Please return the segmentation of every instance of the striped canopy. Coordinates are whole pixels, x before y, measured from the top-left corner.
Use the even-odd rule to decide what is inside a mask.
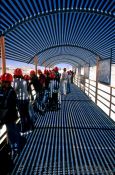
[[[38,64],[42,66],[45,65],[48,67],[52,67],[59,63],[68,63],[73,66],[77,66],[79,65],[83,66],[87,64],[91,65],[91,66],[96,64],[96,60],[98,57],[101,59],[111,58],[113,64],[115,64],[115,32],[114,27],[115,25],[114,0],[0,0],[0,17],[1,21],[0,32],[0,36],[5,36],[5,40],[6,58],[7,59],[29,63],[33,63],[34,57],[37,56],[38,60]]]

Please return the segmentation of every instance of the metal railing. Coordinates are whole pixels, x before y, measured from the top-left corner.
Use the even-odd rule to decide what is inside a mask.
[[[97,90],[96,92],[96,81],[89,79],[84,78],[84,80],[79,78],[75,76],[74,81],[74,82],[85,94],[91,98],[91,100],[95,102],[107,115],[115,121],[115,87],[110,86],[105,84],[98,83]]]

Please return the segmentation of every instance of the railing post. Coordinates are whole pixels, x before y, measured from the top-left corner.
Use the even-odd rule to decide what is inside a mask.
[[[109,113],[109,117],[111,117],[111,109],[112,97],[112,87],[110,85],[110,102]]]
[[[87,80],[89,80],[88,85],[88,95],[89,97],[90,85],[90,79]]]
[[[96,70],[96,87],[95,98],[95,102],[97,105],[97,99],[98,87],[98,80],[99,76],[98,78],[99,72],[98,74],[99,68],[99,57],[97,57]]]
[[[2,73],[6,73],[6,64],[5,51],[5,40],[3,35],[2,37],[1,35],[0,40],[1,54],[1,61]]]

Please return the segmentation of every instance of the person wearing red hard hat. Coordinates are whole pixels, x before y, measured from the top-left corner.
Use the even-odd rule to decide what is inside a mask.
[[[39,102],[41,114],[44,115],[44,113],[45,113],[48,101],[49,93],[49,85],[50,81],[49,72],[46,68],[44,71],[44,74],[41,73],[39,77],[39,81],[41,85],[42,89],[41,96],[40,95],[41,98]]]
[[[58,67],[54,67],[54,69],[53,69],[55,73],[55,89],[59,89],[60,83],[60,78],[61,76],[58,70],[59,70]]]
[[[23,74],[21,68],[18,68],[14,70],[14,79],[15,77],[18,78],[22,78]]]
[[[54,82],[56,75],[55,77],[55,73],[54,70],[50,70],[49,76],[50,78],[50,85],[49,83],[50,91],[50,95],[52,98],[52,94],[54,91]]]
[[[24,80],[30,81],[28,80],[30,80],[30,76],[26,74],[23,76]]]
[[[30,119],[32,123],[35,123],[36,118],[35,115],[33,107],[31,102],[32,100],[32,94],[30,86],[31,77],[27,74],[26,73],[23,77],[24,79],[27,83],[27,89],[29,96],[29,109]],[[34,126],[33,125],[33,127],[34,127]]]
[[[17,96],[17,101],[18,109],[20,114],[21,124],[21,132],[25,132],[33,128],[33,124],[30,119],[29,110],[29,96],[27,87],[27,83],[24,79],[22,69],[20,68],[18,68],[14,70],[14,79],[13,86],[16,92]]]
[[[31,77],[27,74],[26,73],[23,77],[23,78],[27,83],[27,90],[30,96],[31,94],[30,83]]]
[[[30,75],[32,78],[32,76],[36,75],[35,71],[33,70],[30,71]]]
[[[38,74],[39,76],[42,72],[39,68],[38,70]]]
[[[38,78],[34,70],[31,70],[30,73],[30,79],[31,77],[30,82],[30,89],[33,84],[34,89],[37,95],[39,92],[39,83]]]
[[[57,72],[58,72],[59,68],[58,70],[58,67],[54,67],[54,71]]]
[[[16,125],[16,121],[18,118],[16,104],[16,98],[17,100],[16,94],[13,87],[11,85],[13,78],[11,74],[9,73],[4,73],[1,77],[2,85],[0,99],[0,109],[7,108],[8,110],[6,116],[1,121],[1,123],[6,125],[7,133],[8,143],[10,147],[12,156],[14,155],[14,151],[15,153],[20,151],[20,134],[18,130]],[[2,115],[1,113],[0,116]]]

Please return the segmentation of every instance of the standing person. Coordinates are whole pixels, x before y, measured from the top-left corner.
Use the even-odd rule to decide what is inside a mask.
[[[42,89],[42,94],[41,99],[39,103],[40,107],[40,109],[39,113],[43,115],[45,114],[47,106],[49,94],[49,86],[50,82],[49,71],[45,69],[44,72],[44,74],[40,73],[40,69],[38,73],[39,73],[39,81],[41,85]]]
[[[15,90],[17,95],[17,99],[18,109],[20,114],[21,124],[21,131],[24,132],[29,131],[27,130],[33,129],[33,124],[31,120],[30,121],[29,108],[29,97],[27,89],[27,83],[23,78],[22,70],[20,68],[16,68],[18,69],[15,69],[14,74],[15,80],[14,78],[13,86]]]
[[[32,102],[31,96],[32,92],[31,94],[30,82],[30,78],[31,79],[29,75],[25,74],[23,77],[24,79],[27,83],[27,89],[29,97],[29,111],[30,119],[32,123],[35,123],[36,119],[33,107]]]
[[[14,153],[18,153],[20,151],[21,141],[20,133],[19,133],[16,123],[16,121],[18,118],[16,106],[16,94],[14,90],[11,85],[11,83],[13,80],[13,79],[12,75],[8,73],[4,73],[1,78],[2,83],[0,99],[0,108],[4,108],[4,107],[8,109],[8,111],[4,120],[5,121],[1,121],[2,123],[6,125],[7,135],[8,143],[10,147],[11,151],[11,152],[12,157]]]
[[[55,74],[54,70],[50,70],[49,76],[50,78],[50,85],[49,83],[50,91],[50,95],[52,98],[52,95],[55,89]]]
[[[73,84],[74,73],[75,72],[71,71],[71,76],[72,74],[71,79],[71,83]]]
[[[39,78],[38,77],[39,83],[39,113],[42,114],[42,110],[44,113],[45,108],[45,104],[44,104],[47,98],[45,97],[47,97],[46,93],[47,94],[45,90],[46,80],[46,72],[48,71],[44,70],[44,74],[45,73],[44,75],[41,70],[38,70]]]
[[[62,82],[63,94],[66,95],[67,93],[67,85],[68,77],[68,73],[66,72],[66,68],[63,69],[62,78]]]
[[[71,76],[71,71],[68,71],[68,75],[67,86],[67,93],[70,93],[71,91],[70,87],[71,83],[71,79],[72,75]]]
[[[58,69],[59,71],[58,67],[56,67],[54,68],[55,76],[55,88],[58,89],[59,89],[60,83],[60,75]]]
[[[39,81],[37,76],[34,70],[31,70],[30,73],[30,82],[29,86],[31,87],[32,84],[34,88],[34,89],[36,93],[37,96],[39,92]]]

